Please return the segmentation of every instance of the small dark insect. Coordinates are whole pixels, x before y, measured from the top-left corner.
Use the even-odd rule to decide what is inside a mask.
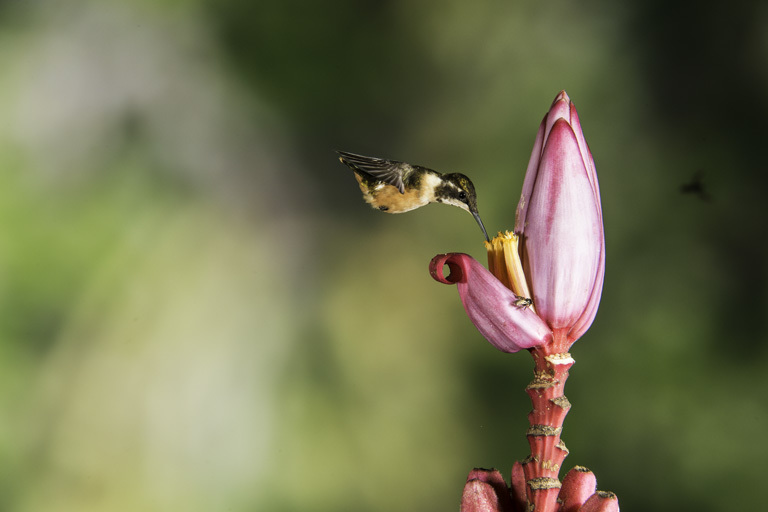
[[[531,298],[515,295],[515,300],[512,304],[517,307],[522,309],[526,309],[527,308],[533,304],[533,300]]]
[[[690,182],[684,184],[680,186],[680,192],[683,194],[691,194],[706,202],[710,202],[712,198],[705,188],[703,181],[703,172],[699,170],[695,173]]]

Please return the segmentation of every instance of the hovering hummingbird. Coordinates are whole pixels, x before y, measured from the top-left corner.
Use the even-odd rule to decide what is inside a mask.
[[[340,161],[352,169],[358,182],[365,201],[378,210],[389,213],[400,213],[407,212],[434,202],[447,204],[459,207],[471,213],[482,230],[486,240],[490,241],[485,228],[478,213],[476,195],[474,186],[468,177],[459,173],[442,174],[431,169],[398,161],[365,156],[347,152],[337,151],[340,156]]]

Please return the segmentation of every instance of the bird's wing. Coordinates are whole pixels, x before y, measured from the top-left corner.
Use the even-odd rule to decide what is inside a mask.
[[[354,170],[367,174],[376,179],[393,186],[397,187],[402,195],[405,191],[403,179],[407,164],[397,161],[365,156],[342,151],[336,151],[340,156],[340,161]]]

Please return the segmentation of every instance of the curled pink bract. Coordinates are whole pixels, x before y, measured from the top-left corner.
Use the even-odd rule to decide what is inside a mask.
[[[507,288],[488,270],[467,254],[459,253],[451,253],[435,256],[430,263],[430,273],[437,281],[447,284],[456,284],[464,307],[470,319],[484,337],[499,350],[506,352],[514,352],[546,343],[552,336],[551,330],[531,309],[514,305],[517,298],[513,292]],[[449,267],[451,273],[447,276],[443,275],[445,266]]]

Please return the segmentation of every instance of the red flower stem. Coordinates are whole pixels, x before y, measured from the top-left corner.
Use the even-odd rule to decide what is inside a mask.
[[[531,449],[531,455],[522,462],[526,483],[528,509],[537,512],[556,512],[558,507],[557,499],[561,484],[558,477],[560,469],[568,451],[561,439],[563,421],[571,405],[563,392],[569,369],[575,363],[567,351],[568,345],[557,334],[553,343],[530,349],[535,363],[534,378],[525,389],[532,401],[533,409],[528,416],[530,427],[526,435]]]

